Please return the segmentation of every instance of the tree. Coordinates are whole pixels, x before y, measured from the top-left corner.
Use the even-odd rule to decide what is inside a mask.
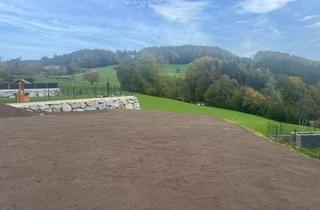
[[[259,92],[250,87],[243,87],[242,90],[243,93],[242,110],[248,112],[254,113],[256,114],[259,110],[263,106],[266,101],[266,98]]]
[[[204,58],[197,59],[190,65],[187,71],[186,76],[186,81],[193,92],[192,101],[195,101],[204,100],[204,96],[207,90],[214,80],[215,80],[219,77],[221,66],[223,62],[223,61],[209,57],[202,57]]]
[[[71,63],[67,65],[66,68],[67,74],[70,75],[77,73],[80,71],[80,68],[78,64],[76,63]]]
[[[88,72],[83,75],[85,80],[89,81],[92,86],[95,82],[98,82],[99,78],[99,73],[96,71],[90,71],[92,72]]]
[[[10,82],[12,81],[12,77],[10,77],[8,72],[6,63],[1,61],[1,57],[0,60],[0,81],[6,82]]]
[[[159,74],[160,67],[153,55],[146,53],[141,53],[138,57],[131,59],[127,59],[121,62],[116,69],[117,71],[117,75],[122,87],[127,90],[132,91],[136,91],[152,95],[156,95],[159,94],[158,86]]]
[[[226,75],[221,75],[220,78],[212,83],[209,88],[206,92],[205,96],[205,100],[209,105],[214,106],[228,108],[234,108],[234,109],[238,107],[237,100],[236,100],[238,96],[239,85],[237,81],[233,79],[230,79],[230,77]]]
[[[117,76],[122,88],[129,91],[138,91],[138,77],[139,79],[138,73],[138,69],[136,60],[132,58],[128,58],[120,62],[120,64],[116,67],[115,68],[117,72]]]

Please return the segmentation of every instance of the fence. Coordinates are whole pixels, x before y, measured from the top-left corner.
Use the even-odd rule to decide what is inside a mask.
[[[109,86],[105,87],[101,86],[96,86],[90,87],[92,86],[82,87],[66,86],[62,86],[61,88],[60,86],[62,96],[69,96],[73,98],[82,97],[102,97],[121,96],[127,96],[132,95],[132,92],[123,90],[119,87],[113,87]]]
[[[268,123],[267,128],[267,136],[273,140],[286,145],[290,146],[294,149],[300,152],[307,154],[312,157],[320,159],[320,130],[314,123],[312,127],[306,126],[308,124],[304,121],[301,121],[299,126],[296,126],[279,123]]]
[[[26,89],[39,89],[54,88],[58,88],[58,84],[56,83],[34,83],[32,84],[25,84],[24,87]],[[2,83],[0,85],[0,89],[8,90],[9,89],[19,89],[19,85],[18,84]]]

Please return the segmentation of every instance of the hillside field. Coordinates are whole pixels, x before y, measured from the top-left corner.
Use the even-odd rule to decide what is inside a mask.
[[[52,83],[58,83],[59,86],[73,86],[71,85],[78,86],[90,86],[90,83],[86,80],[83,78],[84,73],[79,73],[81,74],[70,75],[58,76],[46,78],[41,76],[35,76],[35,82],[38,83],[43,83],[47,82]],[[114,69],[115,66],[105,66],[107,67],[96,68],[99,73],[99,81],[93,85],[98,86],[106,86],[107,84],[108,79],[109,81],[111,86],[120,86],[120,84],[117,78],[116,72]],[[96,69],[92,69],[91,71],[96,71]]]
[[[79,74],[71,75],[57,76],[51,76],[47,78],[42,76],[35,76],[34,78],[36,83],[58,83],[59,86],[90,86],[90,83],[84,79],[83,74],[84,76],[84,72]],[[120,86],[115,69],[116,65],[112,65],[114,66],[107,66],[95,69],[90,70],[93,71],[98,71],[99,73],[99,81],[93,85],[97,86],[106,86],[107,84],[108,79],[111,86],[113,86],[119,87]],[[183,77],[185,74],[187,70],[188,66],[187,64],[180,65],[172,64],[161,64],[160,66],[160,70],[162,74],[170,76]]]

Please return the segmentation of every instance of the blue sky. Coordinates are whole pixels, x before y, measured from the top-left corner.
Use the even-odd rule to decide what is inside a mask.
[[[241,56],[252,56],[259,50],[271,50],[280,51],[315,59],[320,59],[320,0],[192,0],[74,0],[0,0],[0,55],[4,60],[19,57],[26,59],[37,59],[43,56],[50,56],[66,53],[85,48],[100,48],[113,50],[132,49],[139,49],[149,46],[174,45],[190,44],[218,46],[231,51]]]

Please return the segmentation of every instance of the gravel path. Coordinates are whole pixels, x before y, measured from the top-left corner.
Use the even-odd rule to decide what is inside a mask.
[[[76,113],[54,115],[36,116],[25,118],[0,118],[0,209],[100,209],[261,209],[320,209],[320,162],[289,150],[281,146],[256,136],[238,126],[209,117],[175,113],[142,111],[112,111],[108,112]]]

